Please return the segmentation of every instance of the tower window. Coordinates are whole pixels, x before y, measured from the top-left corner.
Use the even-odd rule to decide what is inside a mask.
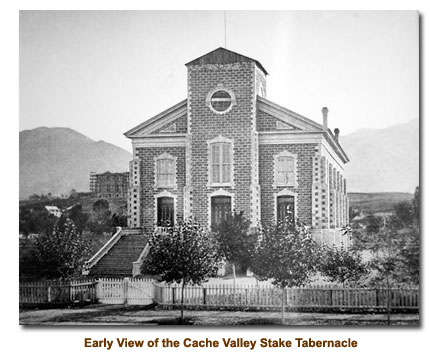
[[[220,113],[227,111],[230,107],[232,103],[232,99],[230,94],[227,91],[223,90],[218,90],[211,96],[210,103],[212,108],[216,111]]]

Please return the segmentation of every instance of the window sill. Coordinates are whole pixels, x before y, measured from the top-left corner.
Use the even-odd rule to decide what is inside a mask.
[[[273,184],[272,186],[274,189],[277,188],[298,188],[298,184]]]
[[[212,187],[213,188],[218,188],[225,187],[234,188],[235,186],[235,184],[233,183],[208,183],[207,186],[208,188]]]
[[[170,189],[177,190],[178,188],[178,186],[176,185],[154,185],[154,189]]]

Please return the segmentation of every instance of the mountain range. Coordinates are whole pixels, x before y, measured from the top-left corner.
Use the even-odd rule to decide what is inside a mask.
[[[19,194],[21,200],[33,194],[45,194],[50,193],[57,195],[68,193],[73,189],[84,192],[89,190],[90,172],[102,173],[106,171],[115,172],[129,171],[128,163],[133,158],[130,152],[104,141],[95,141],[69,128],[52,128],[40,127],[35,129],[21,131],[19,137],[20,149]]]
[[[347,191],[352,192],[404,192],[413,193],[419,182],[419,119],[382,129],[361,129],[350,134],[340,137],[340,142],[350,161],[345,167],[345,173],[347,180]]]
[[[34,194],[48,194],[59,195],[67,193],[74,189],[78,191],[89,191],[89,176],[91,171],[101,173],[106,171],[115,172],[129,171],[128,164],[132,157],[131,153],[114,145],[101,141],[95,141],[69,128],[52,128],[41,127],[20,132],[20,200]],[[412,193],[419,182],[419,119],[383,129],[362,129],[347,135],[340,137],[340,142],[350,161],[345,168],[345,173],[347,180],[347,188],[349,192],[369,193],[374,192],[405,192]]]

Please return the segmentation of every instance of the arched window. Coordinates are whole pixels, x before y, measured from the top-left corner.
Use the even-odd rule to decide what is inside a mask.
[[[162,188],[170,187],[171,188],[176,188],[176,158],[166,153],[165,153],[155,158],[155,187]]]
[[[227,219],[229,215],[231,215],[232,211],[231,200],[232,200],[230,196],[215,196],[211,198],[211,227],[213,228],[215,227]]]
[[[296,169],[296,155],[290,153],[285,151],[276,155],[274,159],[274,186],[297,186]]]
[[[286,195],[287,196],[278,196],[276,201],[277,205],[277,220],[285,222],[294,223],[295,213],[295,200],[294,196],[290,196]]]
[[[228,139],[222,137],[218,137],[213,140],[209,142],[209,184],[213,186],[221,186],[232,185],[233,169],[233,150],[232,141]]]
[[[174,198],[170,197],[158,197],[157,200],[157,226],[165,227],[173,225],[175,220],[174,213]]]
[[[285,188],[274,193],[274,215],[277,221],[285,223],[286,222],[293,226],[297,217],[297,193],[289,189]]]

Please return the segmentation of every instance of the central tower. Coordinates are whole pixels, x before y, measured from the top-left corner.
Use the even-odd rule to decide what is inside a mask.
[[[222,48],[219,48],[186,64],[188,71],[188,130],[186,152],[186,167],[185,214],[193,217],[201,224],[212,226],[218,223],[233,211],[242,212],[255,226],[260,219],[260,193],[258,171],[258,136],[256,130],[257,95],[266,97],[266,71],[258,61],[252,59]]]

